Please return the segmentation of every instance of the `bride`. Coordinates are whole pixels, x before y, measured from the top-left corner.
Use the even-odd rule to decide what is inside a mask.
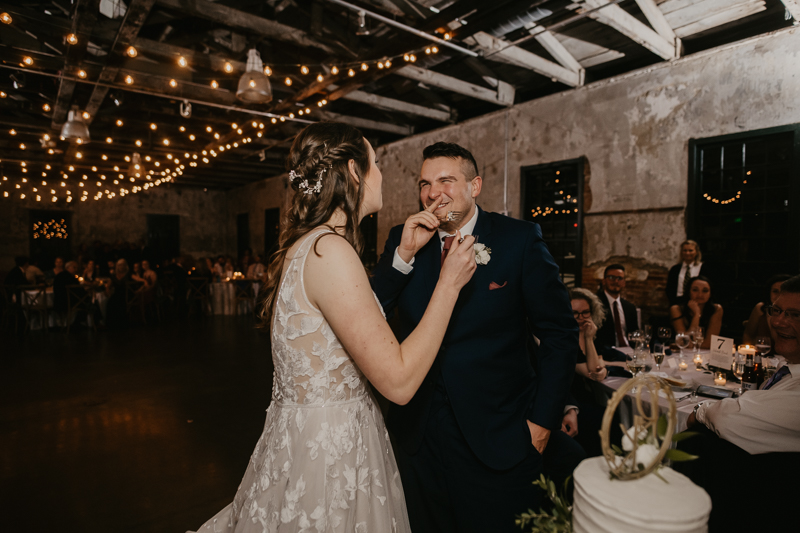
[[[368,383],[394,403],[405,404],[412,398],[430,368],[439,349],[460,289],[468,282],[476,268],[471,236],[453,240],[429,306],[417,328],[401,345],[388,325],[358,255],[363,245],[358,222],[382,208],[381,175],[373,148],[356,128],[340,123],[324,122],[310,125],[295,138],[288,160],[293,197],[280,238],[280,248],[269,265],[264,305],[259,315],[271,331],[274,384],[265,425],[233,502],[200,528],[199,532],[410,532],[401,482],[387,431]],[[412,218],[405,230],[426,239],[440,223],[432,212],[435,203]]]

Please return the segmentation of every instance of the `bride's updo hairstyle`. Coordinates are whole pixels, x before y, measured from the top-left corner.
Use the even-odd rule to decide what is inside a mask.
[[[320,122],[308,126],[295,137],[285,168],[290,172],[290,185],[293,191],[290,206],[282,222],[278,250],[270,257],[266,282],[262,290],[263,301],[259,314],[262,327],[269,329],[274,301],[277,296],[282,271],[288,250],[302,237],[315,228],[326,225],[338,208],[347,216],[343,229],[344,237],[360,255],[363,248],[363,239],[359,229],[359,218],[363,195],[363,184],[370,168],[369,151],[362,133],[356,127],[336,122]],[[350,160],[354,161],[358,182],[351,177],[347,166]]]

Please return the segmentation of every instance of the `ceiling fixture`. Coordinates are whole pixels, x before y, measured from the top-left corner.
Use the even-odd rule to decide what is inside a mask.
[[[182,117],[186,118],[190,118],[192,113],[192,108],[191,104],[188,100],[184,100],[179,106],[179,111]],[[181,127],[181,131],[185,131],[185,128]]]
[[[358,11],[358,29],[355,34],[361,36],[366,36],[370,35],[370,31],[366,23],[366,13],[363,11]]]
[[[239,99],[246,103],[269,103],[272,99],[272,92],[270,83],[268,78],[263,71],[263,64],[261,60],[260,55],[256,49],[253,48],[248,51],[248,57],[246,71],[239,80],[238,89],[236,95]]]
[[[80,144],[84,142],[90,142],[90,136],[88,127],[84,121],[83,117],[77,106],[72,106],[72,109],[69,111],[67,120],[64,124],[61,131],[61,137],[70,141],[74,140]]]

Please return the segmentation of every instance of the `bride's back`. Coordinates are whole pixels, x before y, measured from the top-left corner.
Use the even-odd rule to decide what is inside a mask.
[[[319,237],[332,231],[326,228],[320,228],[310,232],[291,247],[287,254],[275,304],[272,320],[272,355],[275,370],[272,399],[283,404],[324,405],[360,398],[367,394],[366,380],[343,347],[320,311],[310,303],[304,286],[303,275],[308,254],[313,253],[314,245]]]

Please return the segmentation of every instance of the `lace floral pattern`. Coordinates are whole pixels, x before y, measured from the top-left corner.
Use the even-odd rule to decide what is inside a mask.
[[[319,230],[308,235],[287,263],[275,307],[272,332],[272,352],[275,371],[271,404],[268,409],[264,430],[256,446],[233,502],[200,528],[200,532],[356,532],[361,533],[410,532],[399,474],[383,419],[365,378],[343,347],[320,312],[309,303],[302,283],[305,260],[317,237],[330,230]]]

